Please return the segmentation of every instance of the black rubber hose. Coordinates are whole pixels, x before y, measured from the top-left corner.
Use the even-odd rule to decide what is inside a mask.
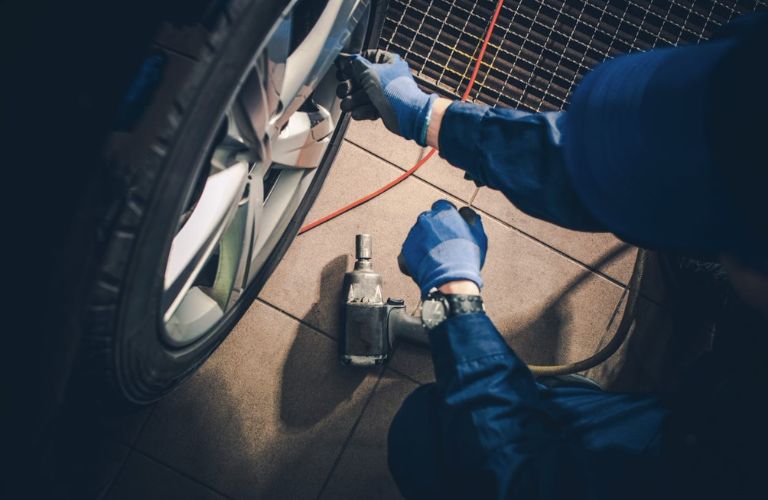
[[[615,333],[611,339],[604,347],[588,358],[571,363],[555,365],[527,365],[535,376],[551,376],[571,374],[591,369],[605,361],[618,350],[627,338],[634,321],[636,306],[639,296],[640,287],[644,278],[648,252],[642,249],[638,249],[632,276],[627,286],[627,304],[621,321]]]

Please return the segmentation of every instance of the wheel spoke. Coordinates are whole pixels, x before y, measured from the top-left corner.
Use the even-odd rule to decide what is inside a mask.
[[[214,282],[209,294],[218,304],[222,310],[227,310],[229,305],[232,292],[235,286],[242,255],[246,249],[245,241],[246,225],[248,213],[248,200],[244,199],[240,204],[219,243],[217,270]]]
[[[212,166],[215,172],[223,170],[236,163],[243,161],[250,163],[257,161],[261,156],[254,153],[254,147],[249,141],[245,139],[244,135],[237,126],[232,112],[228,112],[226,116],[227,131],[225,136],[217,146],[211,159]]]
[[[244,142],[259,148],[267,136],[271,113],[267,97],[268,93],[263,77],[258,72],[262,70],[258,67],[254,70],[250,71],[246,77],[242,87],[232,106],[231,113],[236,129],[241,136]],[[260,66],[264,66],[263,59],[260,59]]]
[[[293,17],[290,12],[278,24],[264,51],[256,60],[252,69],[247,75],[232,107],[232,116],[239,132],[246,142],[259,148],[267,137],[270,118],[281,111],[281,103],[279,94],[284,78],[286,63],[290,50]],[[263,160],[268,161],[268,157]]]
[[[244,210],[243,232],[238,257],[239,262],[233,279],[232,290],[237,296],[247,284],[250,262],[255,240],[258,236],[262,218],[264,199],[264,176],[267,168],[260,169],[256,168],[249,176],[249,182],[245,202],[238,210]],[[230,306],[236,298],[230,294],[229,302]]]
[[[293,27],[293,16],[290,12],[277,26],[272,37],[267,45],[265,53],[267,70],[266,74],[268,78],[267,93],[267,97],[268,109],[272,115],[280,112],[280,93],[284,80],[285,74],[286,62],[289,56],[291,47],[291,38]]]
[[[283,171],[274,187],[264,203],[259,223],[258,232],[255,233],[248,275],[248,283],[252,280],[269,255],[269,251],[264,250],[273,248],[290,221],[292,215],[298,206],[314,175],[315,170],[299,169],[288,169]]]
[[[281,86],[280,97],[282,113],[274,120],[272,130],[279,131],[292,115],[311,94],[321,77],[327,73],[337,55],[347,43],[355,27],[365,12],[369,2],[365,0],[330,0],[313,28],[302,42],[286,60],[284,78]]]
[[[192,214],[173,240],[164,278],[164,319],[168,321],[182,300],[214,249],[235,212],[241,199],[248,173],[248,165],[242,162],[210,176],[198,202]]]
[[[165,321],[167,340],[172,344],[180,347],[190,343],[199,337],[200,333],[208,330],[223,316],[224,312],[215,300],[195,286],[186,293],[172,316]]]

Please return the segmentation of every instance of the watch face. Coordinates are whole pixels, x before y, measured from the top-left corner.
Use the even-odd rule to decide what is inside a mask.
[[[431,299],[423,302],[422,307],[422,321],[425,327],[429,329],[434,328],[447,318],[447,310],[445,304],[439,300]]]

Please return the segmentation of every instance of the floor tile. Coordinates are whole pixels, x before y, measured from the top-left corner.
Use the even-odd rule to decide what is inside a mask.
[[[518,209],[500,192],[486,187],[481,189],[474,201],[474,206],[483,211],[520,230],[585,264],[604,273],[625,285],[631,276],[636,250],[608,233],[586,233],[565,229],[527,215]]]
[[[141,435],[137,447],[154,458],[230,496],[238,498],[311,498],[317,495],[374,386],[377,371],[354,371],[338,366],[337,343],[257,300],[220,348],[188,382],[160,403]]]
[[[407,140],[388,131],[380,120],[374,121],[350,121],[345,139],[370,152],[404,169],[410,168],[421,158],[422,148],[413,141]]]
[[[150,416],[154,408],[154,404],[149,406],[131,409],[121,413],[101,416],[97,424],[104,434],[115,440],[130,446],[134,444],[138,438],[140,432]]]
[[[590,354],[609,320],[622,289],[535,241],[492,219],[486,217],[486,230],[489,236],[489,252],[485,270],[486,286],[484,293],[489,313],[515,349],[529,362],[546,363],[574,359]],[[398,187],[365,205],[298,238],[262,292],[262,299],[332,335],[337,335],[342,301],[341,293],[343,274],[353,263],[354,236],[358,231],[374,234],[374,267],[383,275],[385,296],[404,297],[410,310],[418,304],[418,292],[411,280],[400,273],[394,257],[418,213],[426,209],[442,193],[416,179],[408,179]],[[353,146],[345,145],[308,220],[330,211],[342,203],[383,184],[397,171]],[[424,350],[404,349],[394,357],[393,367],[420,381],[431,380],[432,372],[428,354]],[[357,182],[348,182],[356,174]]]
[[[132,452],[120,476],[111,489],[107,497],[110,500],[175,500],[211,500],[224,499],[227,498],[206,487],[137,452]]]
[[[614,310],[622,293],[622,288],[523,235],[493,220],[485,219],[485,227],[489,240],[489,249],[483,273],[485,284],[483,294],[487,312],[505,338],[522,359],[532,364],[550,364],[581,359],[593,353],[606,328],[611,322]],[[394,356],[392,367],[420,382],[426,382],[434,379],[428,351],[403,345]]]
[[[474,182],[465,179],[463,171],[451,165],[436,154],[414,174],[444,191],[445,191],[466,203],[470,201],[476,189]]]
[[[666,355],[668,351],[671,331],[668,316],[665,311],[646,299],[640,298],[635,312],[636,324],[630,331],[625,341],[614,354],[603,363],[587,371],[586,375],[595,380],[606,390],[621,392],[645,392],[663,389],[662,374],[665,370]],[[601,341],[601,346],[607,344],[615,332],[615,328]],[[623,306],[619,314],[623,314]]]
[[[70,392],[70,398],[63,409],[58,422],[60,431],[52,448],[56,463],[57,480],[72,488],[72,492],[69,496],[75,498],[101,498],[125,462],[132,446],[151,411],[151,407],[126,412],[125,407],[119,411],[107,412],[102,401],[94,400],[92,391],[86,386],[79,386]]]
[[[472,205],[534,237],[587,265],[600,270],[625,285],[632,273],[635,250],[609,233],[586,233],[568,230],[526,215],[511,204],[500,192],[484,187],[477,195]],[[411,168],[421,156],[418,145],[390,133],[380,121],[351,122],[347,136],[349,141],[405,169]],[[414,174],[462,201],[468,202],[475,191],[475,184],[464,179],[462,171],[436,155]]]
[[[60,498],[76,498],[99,499],[103,498],[117,476],[130,453],[130,447],[110,439],[97,439],[86,437],[80,437],[67,450],[58,449],[56,470],[48,485],[51,491],[62,491]]]
[[[607,390],[636,392],[640,391],[669,392],[679,389],[690,369],[705,353],[711,351],[713,344],[713,330],[706,322],[700,323],[687,321],[679,309],[673,311],[641,296],[636,306],[635,323],[622,347],[603,364],[590,371],[589,375],[599,381]],[[695,313],[697,321],[701,318]]]
[[[420,148],[415,142],[406,140],[388,131],[380,121],[372,121],[351,122],[346,138],[351,142],[398,166],[404,170],[410,169],[430,148]],[[476,187],[474,183],[465,179],[463,171],[452,166],[436,154],[413,175],[422,179],[463,201],[468,202],[474,192]]]
[[[389,472],[387,464],[387,434],[393,418],[405,397],[418,386],[414,383],[400,376],[385,372],[385,376],[381,380],[338,464],[321,496],[322,499],[397,499],[402,498]]]
[[[429,350],[423,347],[401,343],[396,346],[394,354],[389,363],[392,368],[400,372],[421,384],[433,382],[435,379],[431,357]]]
[[[84,480],[83,491],[88,497],[95,498],[102,498],[106,492],[113,483],[118,475],[130,452],[130,449],[124,445],[110,440],[102,442],[98,452],[93,454],[88,462],[87,466],[77,466],[82,471]]]
[[[402,244],[419,213],[430,208],[434,201],[446,195],[417,179],[408,179],[390,191],[344,215],[298,237],[285,256],[260,294],[262,299],[333,336],[338,334],[342,303],[343,274],[353,266],[355,237],[356,233],[370,233],[373,240],[373,267],[384,278],[383,291],[385,296],[404,298],[410,310],[418,303],[419,292],[412,280],[398,270],[396,259]],[[381,186],[398,175],[398,169],[377,159],[354,145],[344,144],[337,160],[307,220],[313,220]]]

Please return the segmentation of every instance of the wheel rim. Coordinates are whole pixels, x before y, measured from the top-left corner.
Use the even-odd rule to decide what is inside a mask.
[[[335,92],[336,82],[331,65],[340,51],[361,49],[363,37],[353,30],[368,11],[368,0],[327,0],[310,30],[297,42],[296,7],[302,2],[291,2],[272,29],[250,65],[225,114],[221,140],[216,143],[211,154],[210,167],[204,171],[198,198],[183,214],[172,243],[165,271],[162,299],[163,340],[173,347],[184,347],[199,340],[216,327],[229,311],[237,305],[244,291],[254,280],[279,241],[307,192],[328,147],[341,114]]]

